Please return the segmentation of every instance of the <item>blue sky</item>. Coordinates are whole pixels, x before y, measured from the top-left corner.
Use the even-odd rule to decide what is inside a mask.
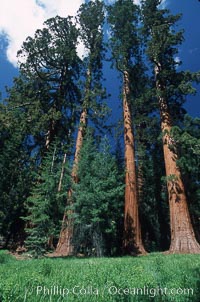
[[[63,16],[76,14],[75,13],[83,0],[11,0],[1,1],[0,22],[0,90],[5,97],[5,86],[11,86],[13,77],[17,75],[18,70],[17,69],[16,53],[22,43],[28,35],[33,35],[35,30],[40,27],[41,27],[44,20],[57,14]],[[174,13],[182,13],[183,17],[179,23],[179,28],[183,28],[185,31],[185,41],[180,47],[178,57],[183,63],[182,68],[186,70],[196,71],[200,70],[200,25],[199,27],[200,3],[198,0],[168,0],[163,3]],[[185,106],[189,114],[200,117],[200,87],[199,85],[196,97],[188,96],[187,101]],[[112,83],[111,78],[108,81],[109,89],[112,93]],[[112,78],[113,80],[113,72],[111,72]],[[139,4],[139,0],[135,1]],[[114,87],[116,84],[115,80]],[[113,2],[112,0],[108,2]]]
[[[200,23],[199,19],[200,13],[200,2],[197,0],[170,0],[168,7],[174,13],[181,13],[183,14],[182,18],[179,22],[179,27],[185,30],[184,35],[185,39],[184,43],[180,46],[179,57],[183,63],[181,68],[185,70],[197,71],[200,70]],[[200,117],[200,84],[199,87],[197,86],[198,91],[196,96],[194,97],[189,96],[187,102],[185,106],[188,111],[191,115]]]

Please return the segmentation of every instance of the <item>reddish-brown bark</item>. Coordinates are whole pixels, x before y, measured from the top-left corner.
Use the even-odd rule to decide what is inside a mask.
[[[64,213],[61,230],[58,243],[56,249],[55,253],[60,256],[69,256],[74,254],[74,247],[72,242],[73,236],[73,220],[72,215],[73,213],[71,209],[69,211],[69,209]],[[77,170],[79,154],[82,147],[84,134],[86,125],[87,123],[87,110],[83,108],[82,114],[81,112],[79,127],[77,136],[75,154],[74,158],[74,162],[72,170],[72,174],[71,174],[73,182],[76,183],[78,182]],[[72,205],[72,190],[70,189],[68,193],[68,205]]]
[[[72,212],[72,210],[68,210],[64,213],[61,230],[58,243],[54,254],[57,256],[68,256],[73,255],[74,248],[73,247],[72,241],[73,235],[73,219],[71,218]],[[68,197],[69,205],[71,202],[71,196],[72,194],[70,189],[68,193]]]
[[[125,167],[126,171],[125,180],[125,202],[124,225],[124,241],[123,246],[125,254],[144,254],[146,253],[142,243],[141,228],[139,220],[138,205],[138,199],[136,177],[135,159],[134,148],[134,138],[132,124],[132,120],[130,106],[128,98],[130,94],[129,83],[129,76],[128,72],[124,72],[123,95],[123,101],[124,123],[124,130],[125,152]]]
[[[90,92],[91,80],[91,68],[89,67],[87,71],[86,87],[85,92],[85,98],[83,104],[83,109],[81,113],[79,124],[78,132],[77,135],[75,153],[73,166],[71,175],[73,183],[78,183],[77,166],[78,168],[79,155],[82,147],[85,131],[87,124],[88,104],[89,102],[88,97]],[[74,254],[73,238],[74,230],[74,222],[72,216],[73,212],[70,208],[64,213],[61,230],[58,243],[56,249],[55,254],[58,256],[69,256]],[[68,193],[68,206],[72,205],[73,204],[72,195],[72,190],[71,187]]]
[[[75,183],[79,182],[78,181],[77,172],[77,168],[78,164],[79,156],[83,143],[83,141],[85,130],[87,123],[87,109],[83,109],[82,113],[81,113],[79,126],[76,143],[76,147],[74,159],[74,163],[72,171],[72,177]]]
[[[176,150],[176,146],[174,141],[170,134],[172,123],[167,102],[164,97],[160,96],[159,99],[161,122],[161,128],[163,135],[163,145],[164,157],[166,172],[170,214],[171,243],[169,253],[200,253],[200,246],[196,240],[189,212],[185,190],[181,175],[180,169],[177,165],[177,160],[178,158]],[[157,89],[163,92],[164,88],[157,80]],[[156,66],[155,71],[156,77],[158,74],[160,69]]]

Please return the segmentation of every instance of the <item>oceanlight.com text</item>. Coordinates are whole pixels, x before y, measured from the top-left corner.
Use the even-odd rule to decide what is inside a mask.
[[[189,296],[193,296],[194,292],[195,291],[191,288],[166,288],[168,287],[160,288],[161,287],[156,288],[152,288],[145,286],[141,288],[119,288],[115,286],[110,286],[108,289],[109,296],[110,295],[120,295],[143,296],[147,296],[152,297],[165,295],[166,296],[170,295],[174,296],[181,295]]]
[[[166,288],[168,287],[159,288],[161,287],[153,288],[146,286],[139,288],[134,287],[132,288],[127,287],[121,288],[123,287],[118,287],[112,284],[106,284],[103,288],[99,288],[91,285],[85,286],[76,285],[71,288],[63,287],[55,285],[49,287],[40,285],[36,287],[36,296],[57,296],[66,297],[70,295],[79,296],[148,296],[152,298],[156,296],[186,296],[191,297],[195,294],[193,288]]]

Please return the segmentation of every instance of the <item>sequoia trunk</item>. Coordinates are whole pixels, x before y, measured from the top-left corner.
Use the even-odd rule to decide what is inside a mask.
[[[72,240],[73,238],[73,222],[72,213],[73,213],[71,209],[68,209],[64,214],[61,230],[58,243],[56,249],[55,253],[60,256],[69,256],[74,254],[74,248]],[[77,170],[78,160],[79,154],[83,143],[83,139],[86,125],[87,125],[87,111],[88,110],[84,109],[83,110],[80,117],[80,122],[77,136],[75,153],[74,162],[72,170],[72,174],[71,174],[73,183],[77,183],[78,181]],[[68,192],[68,206],[72,205],[72,190],[71,188]]]
[[[77,171],[80,151],[81,151],[84,136],[87,125],[87,120],[89,101],[89,97],[91,86],[91,67],[89,67],[87,71],[86,83],[85,92],[85,97],[83,103],[83,107],[80,118],[78,131],[77,135],[75,153],[73,166],[71,175],[73,183],[78,183],[78,178]],[[63,218],[61,230],[58,243],[56,249],[55,253],[60,256],[69,256],[74,254],[73,238],[74,230],[74,222],[72,216],[73,212],[71,208],[65,211]],[[68,192],[68,206],[71,206],[73,204],[72,195],[72,188],[70,188]]]
[[[163,135],[163,146],[165,166],[166,172],[169,203],[170,215],[171,244],[170,246],[169,253],[200,253],[200,246],[196,240],[194,232],[192,225],[188,207],[186,195],[183,182],[181,178],[181,173],[177,163],[178,155],[177,157],[176,145],[173,139],[170,134],[172,123],[167,102],[164,97],[160,96],[159,101],[161,121],[161,128]],[[156,85],[158,90],[163,91],[164,89],[157,79]],[[156,77],[159,72],[158,66],[155,70]]]
[[[125,70],[123,77],[123,101],[124,123],[124,130],[125,152],[125,167],[126,171],[125,180],[125,204],[124,227],[124,241],[123,245],[124,251],[127,254],[137,255],[138,254],[146,254],[145,250],[143,246],[141,234],[141,228],[139,220],[138,205],[138,199],[136,177],[135,161],[134,146],[134,138],[132,124],[132,120],[129,99],[130,92],[129,85],[129,74]]]

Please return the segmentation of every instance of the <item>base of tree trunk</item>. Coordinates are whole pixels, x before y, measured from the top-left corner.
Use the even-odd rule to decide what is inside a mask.
[[[74,248],[71,241],[72,241],[72,237],[73,231],[72,229],[68,227],[68,228],[62,230],[60,236],[59,241],[57,245],[56,249],[54,253],[54,255],[61,256],[59,257],[73,256],[74,254]]]
[[[182,238],[178,238],[172,242],[170,248],[168,249],[170,250],[166,252],[169,254],[200,254],[200,246],[196,240],[195,238],[190,238],[184,237]]]
[[[123,250],[123,254],[126,255],[135,256],[146,255],[148,254],[145,249],[144,250],[143,244],[139,245],[128,243],[129,244],[125,243],[124,242]]]
[[[123,241],[123,254],[126,255],[135,256],[142,255],[146,255],[147,253],[144,247],[142,240],[140,224],[139,223],[139,218],[137,214],[135,220],[129,215],[125,215],[125,223]],[[135,231],[136,229],[137,231],[137,232]]]

